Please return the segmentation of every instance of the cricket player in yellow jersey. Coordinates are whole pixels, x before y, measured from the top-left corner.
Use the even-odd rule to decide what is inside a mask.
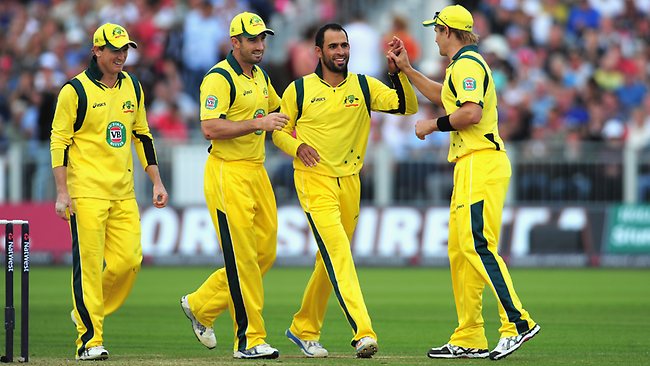
[[[138,47],[121,25],[107,23],[98,28],[93,36],[92,59],[88,68],[65,84],[60,92],[52,125],[51,142],[52,163],[57,191],[55,209],[58,216],[70,222],[73,266],[72,285],[73,311],[71,315],[78,331],[76,360],[95,360],[108,358],[108,353],[103,344],[103,317],[114,312],[123,304],[131,290],[141,265],[142,256],[139,213],[134,191],[132,141],[144,169],[153,183],[153,206],[160,208],[168,203],[168,195],[160,177],[152,136],[148,126],[142,89],[135,76],[122,70],[130,47]]]
[[[506,357],[539,332],[540,328],[523,307],[515,291],[506,265],[497,252],[503,208],[511,174],[511,166],[498,130],[497,117],[497,97],[490,68],[478,52],[478,36],[472,32],[473,20],[471,13],[460,5],[452,5],[445,8],[423,24],[434,27],[440,54],[450,59],[443,83],[434,82],[412,68],[401,40],[395,38],[389,55],[417,88],[433,103],[444,106],[447,115],[433,120],[419,120],[416,125],[416,135],[421,139],[435,131],[450,132],[449,162],[454,163],[454,185],[450,207],[448,250],[454,296],[459,324],[447,344],[428,350],[429,358],[488,358],[496,360]],[[496,296],[501,320],[500,339],[494,350],[489,353],[482,314],[482,294],[486,283]]]
[[[226,309],[230,310],[234,328],[234,358],[277,358],[280,352],[266,343],[266,332],[262,315],[264,296],[262,277],[275,262],[277,241],[277,209],[274,194],[264,165],[266,132],[283,129],[287,121],[287,115],[274,112],[279,109],[280,99],[265,73],[257,64],[262,60],[267,34],[274,34],[256,14],[245,12],[232,18],[230,30],[232,50],[224,60],[216,64],[205,76],[201,86],[201,129],[206,139],[212,141],[205,169],[204,188],[207,203],[224,256],[225,267],[216,271],[194,292],[181,298],[181,307],[190,320],[197,339],[208,348],[215,348],[216,342],[212,325],[216,317]]]
[[[283,94],[281,111],[289,116],[289,122],[280,133],[275,132],[272,137],[275,144],[294,158],[294,176],[297,193],[318,246],[315,267],[304,294],[300,310],[294,315],[293,322],[285,334],[308,357],[327,357],[328,351],[318,342],[329,297],[333,291],[353,332],[352,343],[358,357],[369,358],[378,351],[377,336],[373,329],[357,276],[350,245],[360,211],[360,185],[359,174],[364,161],[370,128],[370,110],[401,114],[417,113],[416,95],[406,76],[400,73],[392,61],[388,60],[392,89],[373,77],[347,72],[350,48],[346,31],[339,24],[326,24],[316,33],[315,50],[320,60],[315,72],[293,82]],[[295,130],[296,138],[291,135]]]

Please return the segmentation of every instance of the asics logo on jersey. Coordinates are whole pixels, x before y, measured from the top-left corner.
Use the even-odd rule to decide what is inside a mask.
[[[100,103],[94,103],[92,107],[93,108],[101,107],[106,106],[106,102],[102,102]]]
[[[311,99],[311,103],[319,102],[323,102],[327,100],[326,99],[325,97],[315,97]]]
[[[253,91],[251,90],[246,90],[243,92],[243,96],[245,96],[253,93]]]

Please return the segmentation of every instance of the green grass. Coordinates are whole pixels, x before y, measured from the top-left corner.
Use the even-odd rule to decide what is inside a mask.
[[[194,290],[211,272],[211,268],[144,267],[130,298],[120,310],[105,320],[105,344],[111,353],[110,365],[221,365],[244,364],[267,365],[347,365],[351,363],[382,365],[425,365],[449,363],[456,365],[472,365],[491,361],[483,360],[436,361],[428,359],[425,354],[429,347],[445,343],[456,324],[448,268],[406,269],[360,268],[359,274],[366,300],[379,339],[380,353],[372,360],[355,360],[350,342],[352,333],[335,301],[331,299],[321,341],[329,349],[331,357],[325,360],[304,359],[296,347],[282,336],[299,304],[310,268],[273,268],[265,278],[266,294],[265,318],[268,334],[267,341],[281,351],[278,360],[244,361],[232,359],[232,323],[228,316],[221,316],[214,325],[219,343],[215,350],[207,350],[196,341],[178,304],[179,297]],[[523,365],[650,365],[650,270],[538,269],[514,269],[512,273],[517,290],[526,308],[543,328],[539,335],[501,363]],[[61,267],[34,267],[31,274],[30,362],[35,365],[73,365],[75,331],[69,317],[71,306],[70,269]],[[492,348],[498,339],[498,317],[494,296],[486,291],[484,312],[487,334]],[[0,343],[3,348],[5,336],[3,331]],[[15,353],[19,350],[17,333]]]

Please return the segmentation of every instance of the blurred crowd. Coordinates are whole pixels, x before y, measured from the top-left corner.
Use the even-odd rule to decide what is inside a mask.
[[[140,47],[129,52],[127,69],[136,73],[145,91],[149,122],[156,137],[179,143],[202,140],[198,124],[198,87],[205,72],[230,50],[228,31],[230,18],[246,9],[258,13],[277,33],[269,39],[265,66],[280,93],[292,79],[313,72],[316,61],[313,49],[313,37],[318,26],[330,21],[341,22],[349,33],[351,48],[350,70],[385,79],[385,61],[382,55],[387,41],[395,34],[404,40],[413,64],[435,80],[442,80],[447,60],[438,56],[436,47],[428,47],[433,54],[424,54],[422,21],[433,14],[405,14],[393,11],[397,6],[391,1],[371,2],[390,16],[370,17],[363,10],[369,1],[314,0],[1,0],[0,5],[0,156],[6,153],[10,143],[21,141],[30,146],[36,166],[48,167],[47,145],[57,93],[65,82],[86,68],[90,57],[91,35],[98,26],[106,22],[123,24]],[[473,12],[476,32],[481,37],[480,48],[491,68],[498,93],[501,135],[508,141],[526,141],[524,158],[549,158],[548,142],[566,145],[561,158],[570,159],[583,142],[597,141],[618,146],[625,143],[642,148],[650,139],[650,0],[469,0],[460,2]],[[372,142],[382,141],[389,146],[397,160],[425,154],[429,147],[446,147],[446,136],[440,134],[424,143],[415,138],[412,127],[417,119],[441,115],[442,111],[422,101],[420,113],[407,117],[376,115]],[[48,185],[47,176],[42,176],[40,184]],[[418,0],[403,0],[410,5]],[[349,4],[367,3],[354,7]]]

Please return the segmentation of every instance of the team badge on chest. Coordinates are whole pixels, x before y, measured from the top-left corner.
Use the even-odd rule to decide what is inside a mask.
[[[124,146],[126,142],[126,128],[121,122],[117,121],[113,121],[108,125],[106,135],[106,140],[108,144],[112,147],[118,148]]]

